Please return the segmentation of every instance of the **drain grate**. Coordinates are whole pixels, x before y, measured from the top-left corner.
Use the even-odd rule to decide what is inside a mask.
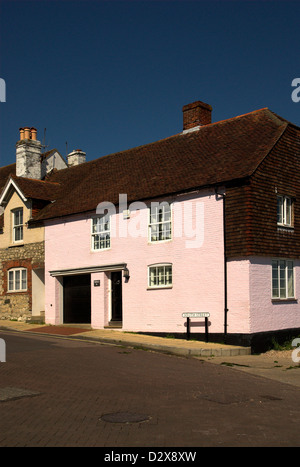
[[[193,396],[197,399],[201,399],[212,402],[217,403],[222,405],[239,404],[250,402],[254,402],[258,398],[254,396],[253,397],[245,395],[232,393],[229,394],[225,393],[218,393],[211,395],[201,395],[201,394]],[[258,397],[260,401],[264,400],[275,401],[281,401],[282,399],[278,397],[271,395],[260,395]]]
[[[114,413],[104,414],[101,418],[101,420],[104,421],[111,423],[137,423],[149,420],[150,418],[148,415],[136,413],[124,412],[116,412],[118,413]]]
[[[4,402],[6,401],[19,399],[25,397],[31,397],[41,394],[39,393],[27,390],[21,388],[11,387],[6,387],[4,388],[0,388],[0,402]]]
[[[260,397],[267,400],[274,401],[279,401],[283,400],[283,399],[276,396],[268,395],[261,395]]]
[[[210,396],[204,396],[202,397],[203,399],[208,401],[213,402],[224,405],[237,404],[248,402],[250,400],[251,400],[249,397],[237,394],[226,394],[221,393]]]

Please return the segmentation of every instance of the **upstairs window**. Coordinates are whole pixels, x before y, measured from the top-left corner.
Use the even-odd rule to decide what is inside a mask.
[[[295,294],[294,289],[294,266],[293,261],[289,260],[272,260],[272,299],[285,299],[294,298]]]
[[[96,217],[92,219],[92,250],[101,250],[110,248],[110,215],[107,214],[102,216]]]
[[[19,292],[26,291],[27,289],[27,269],[23,268],[13,268],[15,269],[10,269],[8,272],[8,292]]]
[[[13,241],[14,243],[23,241],[23,209],[21,208],[17,209],[12,212],[13,222]]]
[[[172,230],[171,223],[171,206],[167,203],[161,203],[157,205],[153,204],[149,210],[149,238],[150,242],[155,242],[169,240],[171,239]]]
[[[277,225],[281,226],[292,227],[293,223],[293,214],[292,210],[293,206],[292,199],[291,197],[283,196],[277,196]]]

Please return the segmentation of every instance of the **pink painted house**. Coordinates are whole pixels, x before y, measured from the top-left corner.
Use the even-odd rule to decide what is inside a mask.
[[[199,101],[183,107],[183,131],[166,139],[83,163],[79,159],[73,167],[57,172],[50,180],[61,185],[61,192],[31,222],[45,225],[45,318],[47,323],[55,325],[66,323],[90,323],[94,329],[110,328],[143,333],[184,336],[187,331],[185,313],[209,313],[209,339],[257,347],[273,337],[295,335],[300,332],[300,306],[298,300],[300,285],[300,171],[294,169],[300,165],[300,129],[266,108],[220,122],[211,123],[211,107]],[[204,318],[191,318],[191,331],[193,338],[205,339]]]

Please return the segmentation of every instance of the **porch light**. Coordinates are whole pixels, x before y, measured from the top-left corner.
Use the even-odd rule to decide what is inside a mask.
[[[130,277],[130,276],[128,268],[126,267],[123,271],[123,276],[127,281]]]

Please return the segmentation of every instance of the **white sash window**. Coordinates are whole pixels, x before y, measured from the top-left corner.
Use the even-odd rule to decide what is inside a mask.
[[[272,299],[285,299],[294,298],[295,294],[294,287],[294,266],[293,261],[289,260],[272,260]]]
[[[107,214],[102,216],[92,218],[92,250],[101,250],[110,248],[110,240],[111,236],[110,227],[110,215]]]
[[[15,209],[12,213],[13,219],[13,242],[19,242],[23,241],[23,209],[21,208],[16,210]]]
[[[151,205],[151,208],[149,208],[149,242],[155,242],[169,240],[172,238],[172,226],[171,211],[171,207],[167,202]]]
[[[292,227],[293,223],[292,207],[293,207],[292,199],[290,197],[284,196],[277,196],[277,224],[282,226],[291,227]]]
[[[171,287],[172,285],[172,264],[156,264],[148,267],[148,287],[150,288]]]
[[[8,292],[19,292],[26,291],[27,289],[27,269],[23,268],[13,268],[15,269],[10,269],[8,272]]]

